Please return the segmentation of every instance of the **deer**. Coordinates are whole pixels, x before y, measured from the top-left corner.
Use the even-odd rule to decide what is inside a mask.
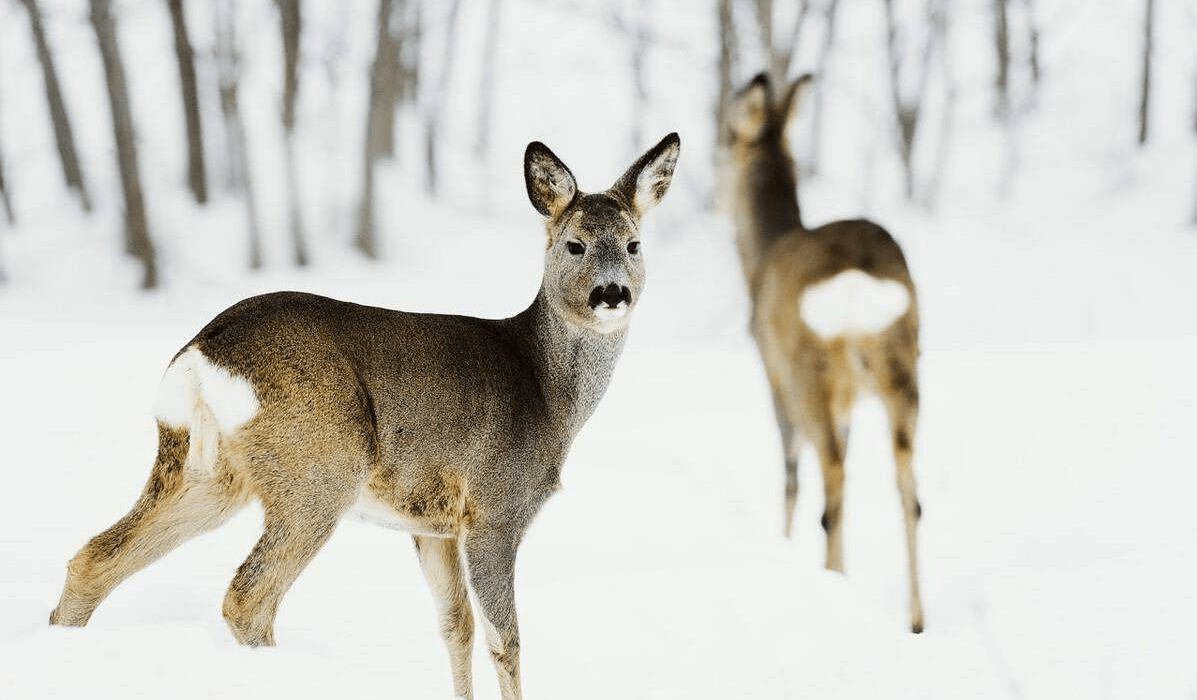
[[[878,395],[887,412],[906,535],[911,632],[922,633],[924,620],[919,588],[916,529],[921,513],[912,461],[918,410],[919,316],[915,286],[900,246],[884,228],[866,219],[842,220],[807,229],[799,213],[796,166],[789,149],[787,131],[814,77],[806,73],[775,94],[770,78],[762,72],[732,97],[722,128],[719,156],[720,201],[732,220],[739,257],[750,300],[750,330],[765,368],[784,455],[783,533],[789,539],[798,495],[798,458],[803,445],[812,445],[822,470],[825,502],[821,522],[826,535],[825,568],[842,573],[844,465],[853,406],[862,395]]]
[[[163,376],[154,407],[159,447],[148,481],[129,513],[88,542],[69,562],[61,598],[49,617],[52,625],[85,626],[98,605],[122,581],[191,538],[218,527],[254,498],[264,509],[263,533],[227,588],[221,612],[238,644],[274,646],[274,622],[283,596],[344,518],[359,519],[412,534],[419,562],[433,595],[456,698],[473,698],[471,663],[476,606],[504,700],[522,698],[514,579],[517,548],[543,503],[560,488],[562,468],[574,438],[596,408],[611,379],[645,280],[640,228],[645,213],[660,202],[670,185],[681,145],[673,132],[636,160],[609,190],[583,194],[569,168],[543,143],[532,142],[523,156],[527,195],[546,225],[543,281],[531,305],[513,317],[499,320],[389,310],[299,292],[279,292],[244,299],[218,315],[174,356]]]

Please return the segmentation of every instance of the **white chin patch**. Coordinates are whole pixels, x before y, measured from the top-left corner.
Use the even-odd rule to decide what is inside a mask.
[[[624,301],[620,301],[616,307],[612,308],[603,304],[596,307],[592,310],[599,323],[599,331],[603,333],[609,333],[621,327],[625,324],[629,309],[628,304]]]

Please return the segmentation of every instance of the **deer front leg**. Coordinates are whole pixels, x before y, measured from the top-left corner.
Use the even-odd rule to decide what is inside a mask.
[[[464,539],[464,550],[468,571],[468,584],[477,601],[487,642],[498,676],[502,700],[521,700],[522,695],[519,672],[519,634],[514,599],[514,565],[518,535],[507,529],[472,531]]]
[[[454,688],[454,698],[473,699],[472,684],[471,658],[473,646],[474,621],[456,539],[415,536],[414,541],[421,566],[434,598],[440,620],[440,628],[449,654]]]

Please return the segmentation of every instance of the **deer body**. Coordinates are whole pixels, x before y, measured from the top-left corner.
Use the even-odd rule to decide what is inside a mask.
[[[721,177],[735,225],[741,261],[752,303],[751,329],[768,376],[785,456],[784,532],[788,538],[798,493],[797,464],[801,445],[810,443],[818,456],[824,479],[825,510],[821,521],[827,537],[826,567],[843,571],[842,531],[844,464],[852,409],[858,398],[869,393],[880,397],[889,415],[898,486],[904,513],[909,566],[911,630],[922,632],[923,616],[917,573],[916,525],[921,513],[912,466],[912,451],[919,401],[917,376],[919,319],[915,288],[900,247],[882,227],[865,220],[838,221],[810,230],[800,221],[795,170],[784,133],[810,77],[800,78],[775,102],[767,77],[755,78],[737,97],[730,111]]]
[[[514,558],[523,534],[545,500],[559,487],[561,469],[572,441],[601,399],[625,341],[626,323],[644,282],[638,239],[640,216],[663,196],[676,163],[679,142],[673,134],[647,153],[607,193],[579,194],[571,173],[544,145],[533,143],[525,156],[525,175],[532,204],[548,219],[545,281],[526,311],[504,320],[399,312],[287,291],[243,300],[215,318],[177,354],[164,375],[157,408],[159,451],[148,483],[130,513],[91,541],[72,559],[52,624],[85,625],[96,607],[119,582],[192,537],[223,523],[251,499],[259,499],[265,511],[264,533],[230,584],[222,611],[238,642],[272,646],[274,615],[285,592],[344,517],[357,517],[411,533],[437,607],[457,697],[472,697],[473,596],[505,700],[520,698],[518,629],[514,603]]]

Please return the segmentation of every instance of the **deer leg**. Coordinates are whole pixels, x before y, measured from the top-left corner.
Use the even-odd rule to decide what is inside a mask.
[[[783,533],[787,539],[791,536],[792,523],[798,495],[798,460],[800,445],[797,432],[792,422],[788,417],[783,404],[775,389],[772,394],[776,420],[781,437],[784,456],[785,482],[784,490]]]
[[[519,656],[520,646],[517,618],[514,601],[514,568],[517,537],[513,532],[501,530],[485,530],[469,533],[464,542],[464,550],[468,571],[468,584],[477,602],[488,646],[498,677],[502,700],[520,700],[522,695],[519,671]]]
[[[829,419],[822,422],[816,441],[816,447],[819,455],[824,484],[825,500],[825,507],[821,522],[826,535],[826,568],[843,573],[843,545],[842,525],[844,481],[843,446],[840,440],[840,432],[833,421]]]
[[[273,624],[282,598],[298,576],[332,534],[341,516],[351,501],[351,494],[320,492],[329,484],[312,484],[306,489],[289,491],[287,498],[265,502],[265,530],[248,557],[240,566],[226,593],[222,610],[227,623],[238,643],[249,646],[274,646]]]
[[[912,380],[913,374],[904,373],[894,383],[886,401],[890,419],[896,470],[896,479],[903,510],[908,558],[911,628],[913,633],[921,633],[925,625],[920,593],[917,556],[917,526],[922,510],[917,494],[915,477],[912,464],[913,440],[917,422],[918,396]]]
[[[474,622],[460,556],[456,539],[416,536],[413,539],[424,574],[432,591],[440,620],[440,629],[449,654],[453,680],[454,696],[468,700],[473,699],[471,663],[473,644]]]
[[[95,609],[119,583],[188,540],[225,522],[245,504],[248,498],[233,481],[184,471],[184,462],[188,451],[189,437],[187,429],[175,429],[160,425],[158,455],[147,483],[131,511],[108,529],[91,539],[68,564],[67,576],[59,603],[50,616],[50,625],[85,626]]]

